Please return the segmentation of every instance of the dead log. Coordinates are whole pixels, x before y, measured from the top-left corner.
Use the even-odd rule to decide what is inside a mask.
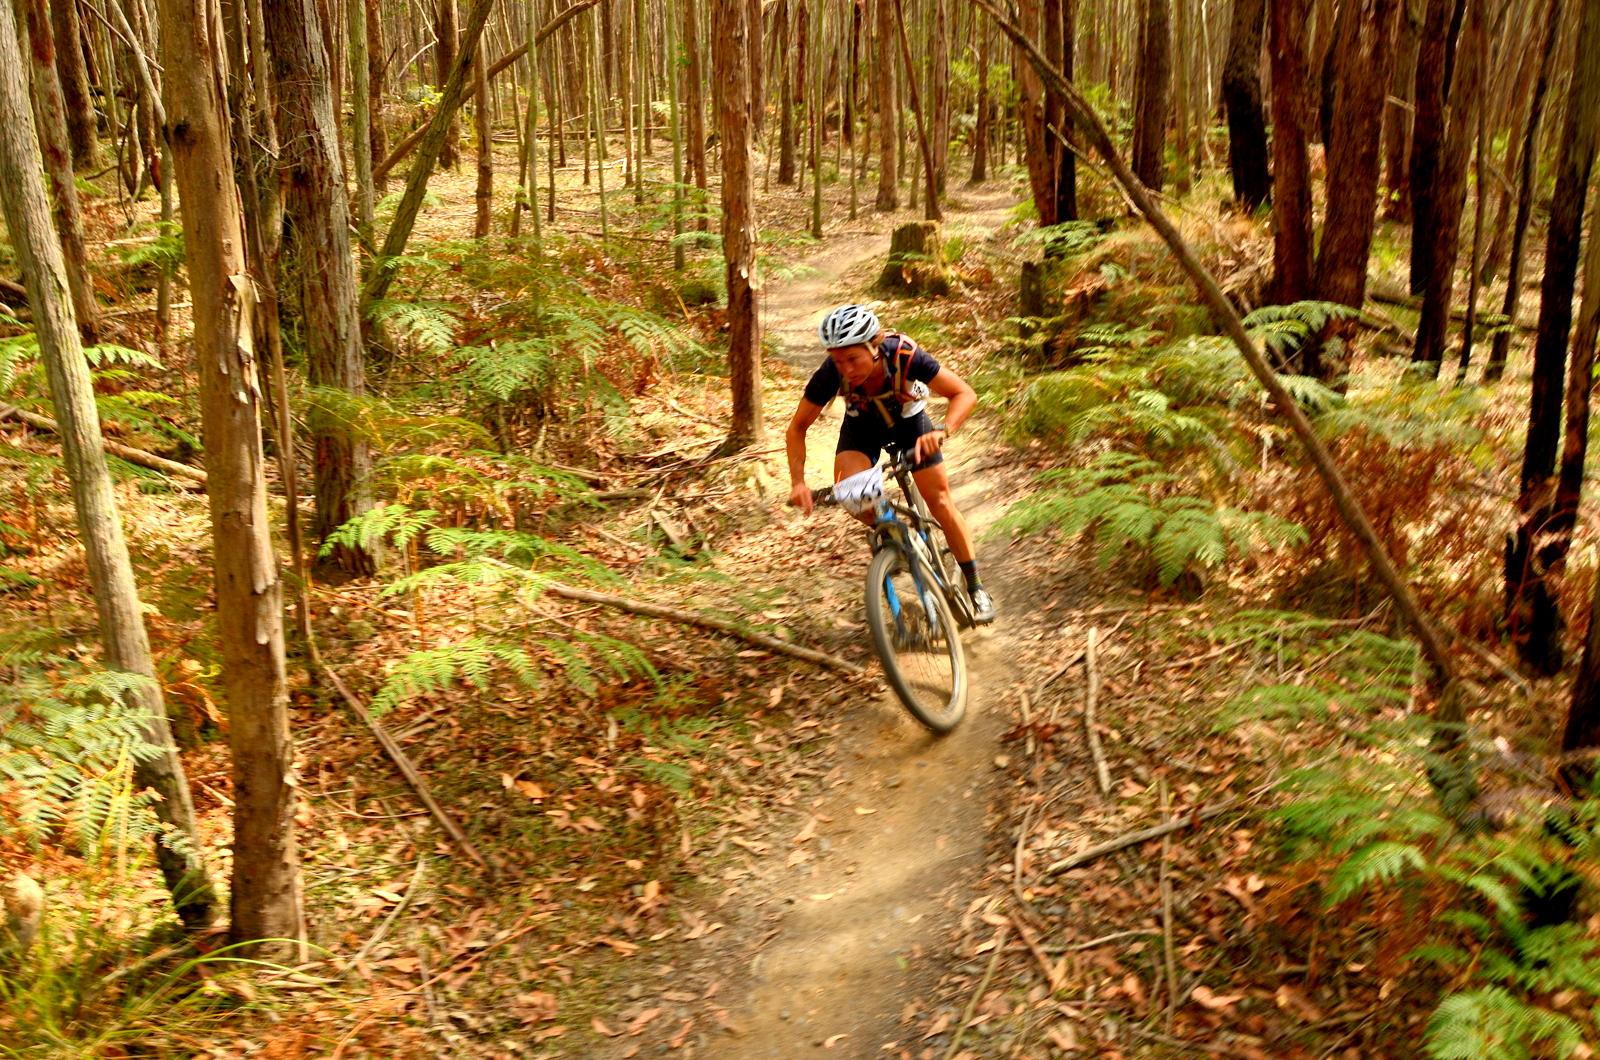
[[[203,470],[190,465],[170,460],[149,452],[106,439],[102,439],[102,445],[105,452],[125,461],[183,479],[202,487],[207,484],[207,473]],[[59,434],[59,426],[53,419],[11,406],[0,406],[0,422],[10,419],[14,419],[40,430]]]
[[[1372,301],[1417,311],[1421,310],[1422,297],[1418,295],[1412,295],[1403,287],[1386,282],[1381,279],[1369,277],[1367,297]],[[1534,323],[1509,321],[1500,313],[1488,310],[1479,310],[1476,314],[1476,324],[1480,327],[1504,327],[1509,323],[1517,330],[1528,333],[1534,332],[1536,327]],[[1464,322],[1467,318],[1467,311],[1462,307],[1453,307],[1449,313],[1453,320]]]

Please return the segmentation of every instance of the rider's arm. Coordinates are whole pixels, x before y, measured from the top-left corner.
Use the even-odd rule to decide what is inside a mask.
[[[976,392],[964,379],[949,369],[941,367],[939,371],[928,383],[932,392],[949,400],[945,418],[945,430],[947,435],[953,435],[972,412],[977,402]]]
[[[791,482],[791,493],[790,502],[809,514],[812,508],[811,494],[805,483],[806,433],[822,411],[823,407],[803,397],[799,402],[785,434],[785,446]]]

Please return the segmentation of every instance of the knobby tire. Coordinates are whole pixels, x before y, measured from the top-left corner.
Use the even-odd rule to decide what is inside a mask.
[[[889,683],[902,703],[919,722],[936,734],[946,734],[956,727],[964,716],[967,694],[967,674],[957,621],[942,592],[930,585],[929,591],[950,671],[947,689],[918,688],[895,640],[896,629],[885,592],[886,581],[909,570],[907,558],[899,547],[889,545],[874,555],[868,570],[866,586],[866,606],[869,630]],[[916,608],[916,620],[926,624],[925,612],[909,578],[895,585],[903,609]]]

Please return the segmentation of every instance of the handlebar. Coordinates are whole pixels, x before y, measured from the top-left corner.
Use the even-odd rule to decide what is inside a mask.
[[[898,476],[901,472],[913,470],[915,465],[915,446],[903,449],[890,445],[886,447],[884,469],[888,475]],[[825,505],[835,503],[832,486],[810,490],[813,505]],[[941,431],[945,429],[942,424],[935,428]]]

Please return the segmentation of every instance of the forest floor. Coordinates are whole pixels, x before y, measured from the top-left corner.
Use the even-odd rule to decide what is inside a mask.
[[[952,1057],[1411,1055],[1441,982],[1402,959],[1423,937],[1415,901],[1384,898],[1358,918],[1323,903],[1322,864],[1289,861],[1268,813],[1290,768],[1358,758],[1341,736],[1359,718],[1412,711],[1413,659],[1370,589],[1337,574],[1253,562],[1203,584],[1168,587],[1098,562],[1091,543],[994,532],[996,520],[1037,488],[1032,472],[1078,455],[1008,441],[1017,368],[1008,355],[1019,256],[1011,209],[1026,193],[1017,173],[979,187],[952,188],[944,230],[959,282],[949,298],[889,301],[882,314],[976,384],[986,404],[946,452],[957,500],[973,525],[1000,621],[965,638],[972,675],[968,717],[949,737],[930,738],[873,677],[856,679],[680,624],[533,597],[491,613],[465,592],[384,593],[381,581],[318,585],[313,600],[324,658],[366,695],[407,655],[503,628],[535,645],[550,684],[447,682],[401,701],[384,719],[487,864],[443,837],[354,721],[293,668],[301,840],[313,941],[331,956],[300,975],[232,988],[255,1012],[163,1029],[175,1050],[215,1056],[449,1056]],[[620,578],[607,591],[711,613],[872,667],[860,596],[868,552],[862,529],[835,509],[803,517],[788,507],[782,430],[820,353],[813,327],[829,306],[870,298],[893,225],[914,213],[846,215],[846,188],[828,183],[824,240],[805,239],[810,196],[774,187],[760,198],[769,276],[764,290],[766,442],[747,454],[711,460],[726,430],[727,382],[721,365],[663,367],[630,393],[626,417],[539,449],[580,417],[543,421],[531,450],[589,470],[612,501],[564,520],[561,539]],[[205,728],[215,658],[206,651],[204,503],[191,496],[124,490],[142,575],[163,615],[152,627],[164,664],[194,679],[170,686]],[[563,171],[561,228],[573,238],[556,266],[619,300],[652,301],[715,346],[722,311],[673,298],[656,203],[627,220],[626,192],[613,190],[618,250],[595,249],[592,192],[577,185],[576,162]],[[1090,320],[1181,333],[1193,303],[1153,238],[1125,225],[1068,289]],[[217,733],[187,756],[208,851],[227,870],[228,754]],[[1262,228],[1199,206],[1185,214],[1212,266],[1247,274],[1269,244]],[[644,649],[656,674],[561,678],[564,655],[527,630],[581,642],[608,635]],[[470,225],[471,175],[436,176],[416,252],[446,262]],[[495,300],[447,264],[419,285],[461,305],[457,347],[491,338]],[[1263,687],[1299,689],[1318,706],[1280,726],[1244,708]],[[86,599],[22,602],[41,624],[93,628]],[[808,481],[829,481],[837,409],[810,432]],[[1171,835],[1066,865],[1101,842],[1177,819]],[[1485,552],[1485,523],[1440,534],[1437,555]],[[82,583],[65,545],[28,561],[61,584]],[[416,506],[449,498],[466,477],[406,485]],[[1507,494],[1509,478],[1471,470],[1473,495]],[[1315,489],[1286,473],[1269,486],[1294,499]],[[418,388],[444,374],[415,356]],[[71,524],[59,497],[40,523]],[[1485,687],[1513,701],[1494,673],[1477,673]],[[180,359],[170,390],[193,392]],[[1397,789],[1427,799],[1420,773]],[[415,420],[436,390],[403,408]]]

